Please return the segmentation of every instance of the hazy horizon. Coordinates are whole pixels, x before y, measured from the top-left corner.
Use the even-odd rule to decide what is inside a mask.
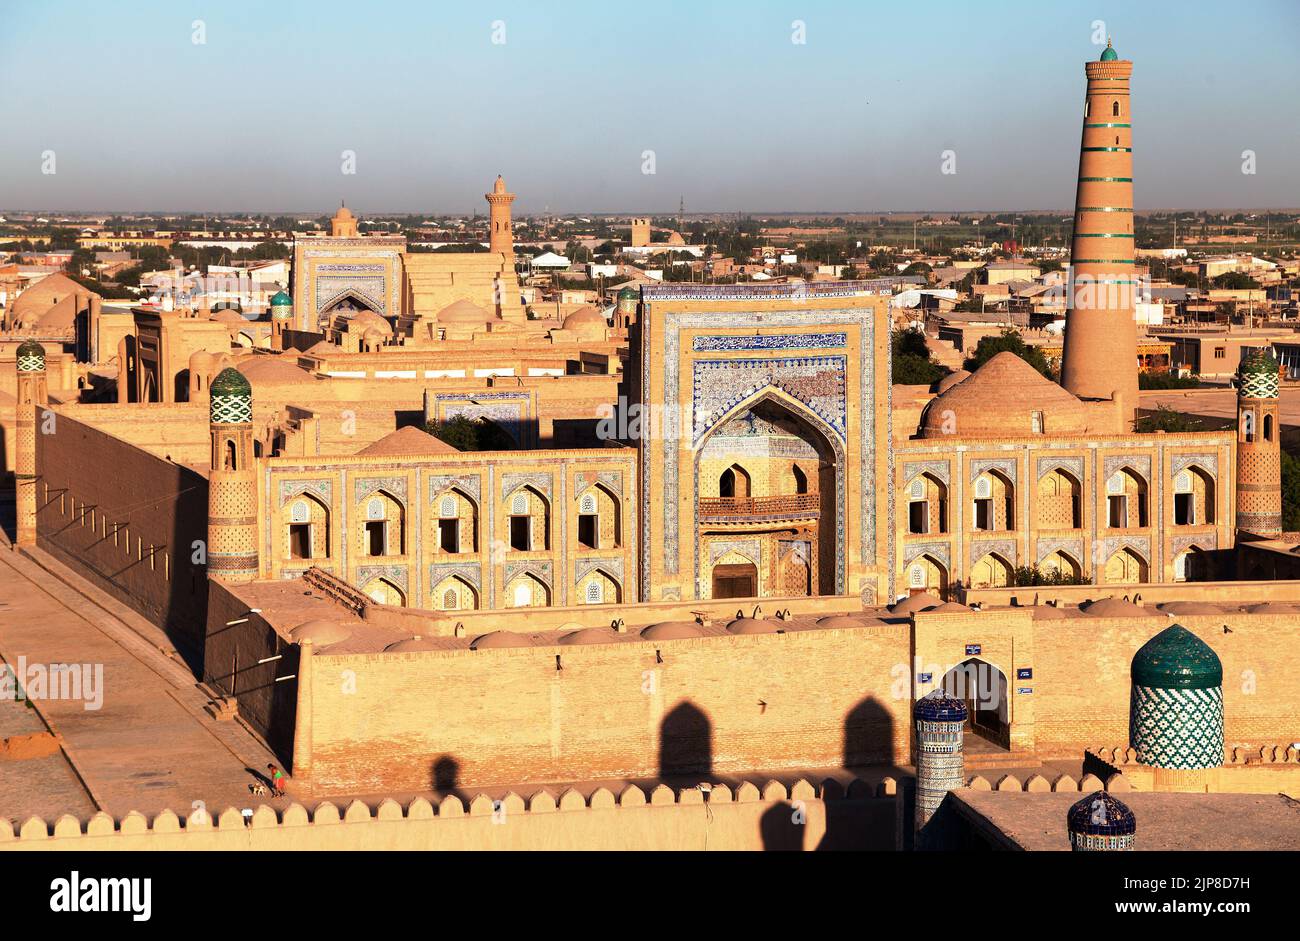
[[[480,215],[497,172],[518,195],[516,214],[675,214],[682,198],[687,214],[828,215],[1073,211],[1086,62],[1100,53],[1094,21],[1102,21],[1122,58],[1133,59],[1135,201],[1139,211],[1282,211],[1300,192],[1300,130],[1293,91],[1300,86],[1300,4],[1278,0],[1241,5],[1226,17],[1210,3],[1026,3],[891,5],[823,2],[667,3],[631,10],[580,0],[554,7],[506,1],[491,9],[380,0],[364,11],[335,0],[181,5],[153,0],[118,7],[54,0],[10,9],[0,41],[0,72],[10,116],[0,157],[0,203],[7,211],[321,215],[345,202],[359,214]],[[945,151],[952,152],[956,173],[941,173]],[[1243,151],[1252,151],[1255,173],[1243,173]]]

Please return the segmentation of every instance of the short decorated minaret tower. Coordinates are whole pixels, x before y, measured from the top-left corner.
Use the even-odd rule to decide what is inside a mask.
[[[1135,848],[1136,828],[1136,817],[1124,803],[1105,791],[1097,791],[1072,805],[1067,814],[1067,829],[1072,850],[1077,852],[1084,851],[1131,851]]]
[[[1222,766],[1225,752],[1221,661],[1212,649],[1184,627],[1175,624],[1160,632],[1139,649],[1131,664],[1130,738],[1138,762],[1155,769],[1154,782],[1156,790],[1206,791],[1210,770]]]
[[[282,290],[271,297],[270,304],[270,311],[272,327],[271,344],[274,349],[284,350],[283,335],[285,330],[293,328],[293,304],[291,296],[286,292]]]
[[[1085,63],[1087,83],[1073,233],[1069,307],[1067,311],[1060,385],[1083,399],[1122,399],[1118,418],[1127,432],[1138,404],[1137,349],[1135,314],[1136,292],[1131,123],[1129,83],[1133,62],[1120,59],[1109,43],[1098,61]]]
[[[931,818],[948,792],[965,786],[964,773],[963,733],[968,714],[964,701],[948,696],[940,687],[918,700],[914,706],[916,789],[914,828],[919,832]]]
[[[1245,356],[1237,369],[1238,419],[1236,446],[1236,526],[1238,531],[1263,536],[1278,536],[1282,531],[1281,466],[1279,411],[1279,364],[1269,350],[1255,350]]]
[[[18,546],[35,546],[37,539],[37,501],[36,438],[39,413],[48,402],[45,351],[40,343],[29,339],[20,345],[16,351],[17,381],[15,477],[17,522],[16,541]]]
[[[503,177],[499,175],[494,183],[493,192],[484,195],[489,204],[489,251],[506,255],[511,267],[514,263],[514,244],[510,204],[517,198],[515,194],[507,192]]]
[[[340,209],[331,220],[331,237],[358,238],[358,224],[355,216],[342,203]]]
[[[636,319],[639,301],[639,293],[635,288],[625,287],[618,291],[617,296],[614,323],[615,328],[625,329]]]
[[[209,506],[207,555],[209,578],[225,582],[243,582],[255,579],[260,572],[257,545],[257,496],[253,454],[252,391],[248,380],[234,368],[226,367],[214,378],[209,388],[210,402],[211,467],[209,478]]]

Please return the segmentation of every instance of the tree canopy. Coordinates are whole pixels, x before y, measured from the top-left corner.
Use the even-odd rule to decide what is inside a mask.
[[[1007,327],[997,336],[987,336],[980,339],[972,356],[966,359],[963,365],[967,371],[974,372],[995,356],[1002,352],[1010,352],[1027,362],[1045,377],[1052,378],[1052,370],[1044,355],[1040,349],[1026,344],[1018,331]]]

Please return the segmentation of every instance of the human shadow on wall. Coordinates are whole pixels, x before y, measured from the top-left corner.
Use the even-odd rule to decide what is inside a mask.
[[[764,851],[799,851],[803,849],[803,841],[807,827],[803,821],[803,814],[788,802],[781,802],[774,805],[764,812],[760,821],[760,835]]]
[[[460,789],[460,764],[452,755],[442,755],[434,761],[431,768],[431,788],[441,799],[450,796],[455,796],[467,807],[470,797]]]
[[[706,774],[712,771],[712,722],[699,707],[689,701],[684,700],[674,707],[661,721],[658,765],[660,776],[700,773]]]

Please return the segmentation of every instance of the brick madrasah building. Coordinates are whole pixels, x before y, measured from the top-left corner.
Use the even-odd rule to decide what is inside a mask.
[[[650,287],[620,291],[611,320],[592,307],[549,319],[528,316],[515,275],[509,193],[495,180],[488,253],[409,254],[401,237],[359,235],[353,213],[340,209],[330,235],[297,238],[291,295],[277,294],[263,324],[168,298],[115,320],[91,297],[73,301],[83,365],[116,365],[116,402],[81,402],[63,345],[29,340],[15,351],[18,543],[39,545],[164,626],[194,656],[206,684],[281,753],[303,793],[424,789],[441,782],[511,783],[762,769],[910,763],[913,704],[966,665],[987,667],[1000,694],[995,707],[971,710],[971,733],[1025,763],[1107,745],[1118,762],[1130,740],[1130,660],[1174,617],[1223,662],[1222,719],[1227,753],[1293,741],[1300,681],[1287,666],[1300,638],[1300,584],[1226,579],[1282,574],[1279,446],[1277,365],[1261,354],[1241,364],[1238,431],[1136,434],[1132,160],[1127,63],[1110,50],[1088,65],[1074,242],[1075,287],[1059,386],[1008,352],[943,382],[934,397],[893,399],[888,287],[870,282]],[[421,429],[456,416],[489,420],[509,447],[463,453]],[[1153,770],[1146,784],[1178,790],[1252,790],[1225,767]],[[1062,571],[1080,585],[1010,588],[1016,566]],[[1235,679],[1246,670],[1258,680],[1247,693]]]

